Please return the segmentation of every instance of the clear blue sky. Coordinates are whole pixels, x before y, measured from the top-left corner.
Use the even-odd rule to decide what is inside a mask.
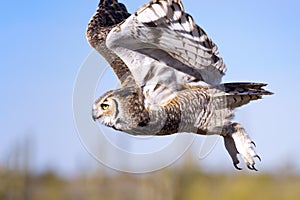
[[[96,9],[99,1],[67,0],[63,1],[53,0],[36,1],[30,0],[18,2],[7,1],[1,2],[0,15],[1,30],[0,35],[1,55],[0,80],[1,101],[0,108],[0,167],[8,163],[16,145],[30,136],[34,138],[34,151],[31,166],[38,171],[53,169],[63,173],[74,173],[83,170],[96,163],[82,146],[77,135],[73,119],[72,104],[73,85],[78,71],[82,63],[92,50],[86,41],[85,34],[86,25]],[[239,1],[195,0],[183,0],[187,12],[191,14],[199,25],[204,28],[217,45],[227,65],[228,70],[223,82],[236,81],[250,81],[265,82],[269,84],[268,88],[276,94],[239,109],[236,119],[244,125],[257,144],[257,151],[262,154],[263,162],[258,165],[264,171],[277,171],[287,162],[294,163],[300,172],[300,154],[298,122],[300,109],[299,102],[299,78],[300,72],[298,59],[300,42],[299,38],[300,32],[300,2],[295,0],[278,1],[280,0],[266,1],[253,0],[246,2]],[[224,149],[221,141],[214,150],[201,164],[214,168],[231,169],[231,163],[227,154]],[[131,141],[133,148],[139,149],[155,147],[155,144],[136,145],[133,139],[121,134],[121,138]],[[131,12],[147,1],[123,1]],[[202,137],[197,139],[196,145],[204,139]],[[109,81],[108,85],[114,86],[115,81]],[[109,79],[114,76],[108,73]]]

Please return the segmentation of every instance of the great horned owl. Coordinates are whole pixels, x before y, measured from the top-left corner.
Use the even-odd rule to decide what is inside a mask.
[[[253,100],[259,99],[264,95],[273,94],[263,89],[266,84],[256,83],[229,83],[221,84],[221,78],[225,74],[226,68],[217,47],[207,35],[203,29],[196,25],[192,17],[184,11],[183,5],[180,0],[154,0],[138,9],[134,14],[130,15],[127,11],[125,6],[116,0],[101,0],[96,13],[92,18],[87,29],[87,37],[89,42],[110,64],[122,85],[120,89],[109,91],[98,99],[93,106],[93,118],[106,126],[134,135],[168,135],[183,132],[187,132],[205,135],[217,134],[223,136],[225,145],[233,161],[234,166],[239,170],[237,154],[240,154],[249,169],[256,171],[254,157],[260,158],[253,149],[254,144],[240,124],[232,122],[234,108],[244,105]]]

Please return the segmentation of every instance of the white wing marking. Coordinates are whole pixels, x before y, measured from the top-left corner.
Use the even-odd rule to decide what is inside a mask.
[[[153,84],[153,87],[147,91],[153,94],[155,89],[159,91],[157,83],[169,88],[173,92],[180,89],[186,84],[197,81],[203,81],[211,85],[216,85],[220,83],[222,77],[226,70],[225,64],[219,53],[216,45],[208,38],[206,34],[200,27],[196,25],[192,17],[184,12],[183,6],[180,0],[154,0],[139,9],[136,13],[132,15],[119,26],[114,28],[109,34],[106,42],[107,46],[115,52],[128,66],[138,84],[149,87]],[[161,103],[166,102],[166,99],[160,99]],[[156,74],[156,76],[147,76],[150,74]],[[172,78],[171,82],[169,78]],[[161,96],[167,96],[163,94]]]

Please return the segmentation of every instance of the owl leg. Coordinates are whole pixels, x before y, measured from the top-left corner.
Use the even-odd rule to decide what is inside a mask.
[[[234,165],[237,169],[241,170],[242,169],[237,166],[239,162],[237,155],[239,153],[249,169],[257,171],[255,167],[255,163],[254,159],[255,157],[261,160],[259,156],[256,153],[253,147],[255,147],[255,146],[254,142],[250,139],[248,135],[242,127],[237,123],[231,123],[223,129],[222,135],[224,139],[224,143],[227,150],[232,159]]]

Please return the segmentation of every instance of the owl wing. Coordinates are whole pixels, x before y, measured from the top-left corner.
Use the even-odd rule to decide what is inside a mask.
[[[151,82],[160,82],[166,85],[187,83],[195,81],[202,81],[211,85],[219,84],[226,70],[225,65],[218,51],[217,47],[202,29],[196,24],[191,16],[185,12],[181,0],[154,0],[139,9],[132,15],[122,23],[113,29],[109,34],[106,42],[107,46],[111,49],[127,64],[135,79],[139,84],[144,85],[155,75],[161,75],[159,79]],[[167,79],[173,77],[173,82]]]
[[[127,11],[126,7],[122,3],[118,3],[118,0],[101,0],[99,4],[96,13],[92,17],[88,25],[86,33],[87,39],[91,46],[98,52],[103,56],[110,65],[120,81],[123,86],[127,86],[134,83],[134,80],[131,73],[128,68],[126,64],[112,51],[108,48],[105,43],[108,33],[118,24],[126,19],[131,15]]]

